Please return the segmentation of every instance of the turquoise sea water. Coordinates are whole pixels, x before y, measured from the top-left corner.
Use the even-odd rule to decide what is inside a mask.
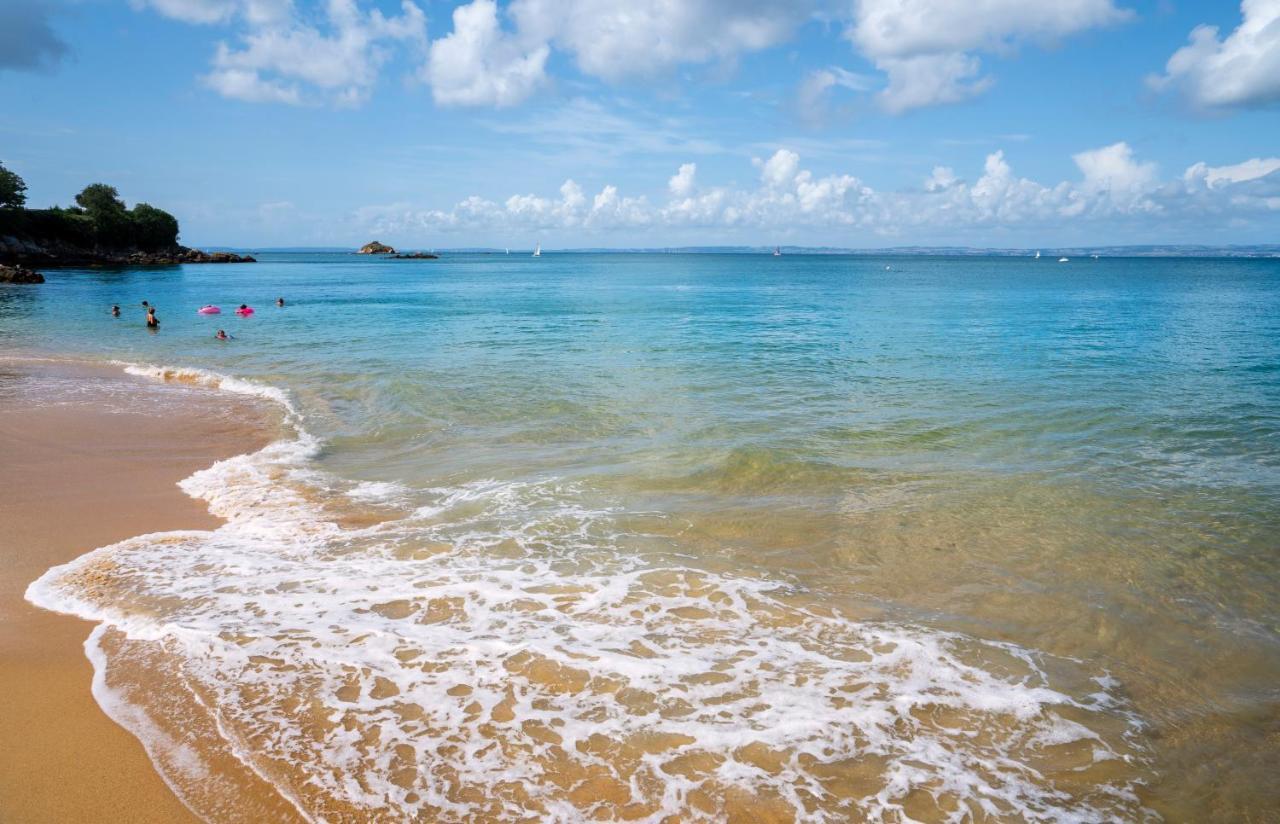
[[[1276,812],[1280,718],[1280,260],[970,258],[704,255],[446,255],[436,261],[379,260],[349,255],[265,254],[253,265],[52,272],[41,288],[0,288],[0,349],[193,370],[174,377],[270,394],[273,386],[292,407],[282,444],[188,482],[231,526],[179,542],[144,539],[113,551],[120,591],[85,595],[70,573],[41,589],[42,600],[105,622],[121,643],[152,644],[214,708],[230,743],[308,814],[495,819],[682,814],[714,820],[752,810],[808,820],[1003,817],[1052,820],[1258,818]],[[142,299],[159,306],[160,332],[143,328]],[[250,319],[230,314],[242,301],[257,308]],[[196,315],[204,303],[222,305],[221,317]]]

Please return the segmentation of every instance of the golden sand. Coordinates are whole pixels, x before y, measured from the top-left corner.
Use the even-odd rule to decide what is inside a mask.
[[[98,411],[89,401],[51,407],[20,393],[0,393],[0,693],[5,697],[0,736],[0,819],[9,824],[36,822],[180,822],[196,820],[153,769],[140,742],[102,713],[90,693],[92,669],[81,647],[92,626],[86,622],[37,609],[22,598],[27,585],[46,570],[95,548],[149,531],[216,527],[217,520],[175,486],[177,481],[212,462],[263,445],[269,417],[248,405],[236,415],[226,415],[227,398],[210,393],[208,399],[186,399],[163,415]],[[62,368],[20,365],[17,370]],[[11,380],[16,368],[5,366]]]

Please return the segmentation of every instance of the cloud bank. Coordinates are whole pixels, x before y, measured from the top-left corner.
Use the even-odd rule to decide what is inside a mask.
[[[757,185],[746,188],[702,185],[694,163],[685,163],[665,182],[665,200],[651,203],[645,196],[626,196],[609,184],[592,198],[573,180],[565,181],[556,197],[519,193],[499,202],[472,195],[449,209],[417,209],[404,205],[366,207],[356,214],[357,223],[380,236],[426,237],[463,232],[496,238],[539,232],[580,232],[664,235],[667,230],[693,228],[717,230],[721,234],[744,228],[771,237],[801,229],[823,229],[826,236],[848,238],[911,238],[936,230],[1105,223],[1139,220],[1172,224],[1214,218],[1245,219],[1280,216],[1280,158],[1255,158],[1230,166],[1193,165],[1179,178],[1162,181],[1154,164],[1137,160],[1129,144],[1122,142],[1074,154],[1079,179],[1047,185],[1017,175],[1001,150],[987,155],[980,175],[970,183],[945,166],[936,168],[918,189],[879,192],[850,174],[816,175],[803,167],[799,154],[784,148],[756,161]]]

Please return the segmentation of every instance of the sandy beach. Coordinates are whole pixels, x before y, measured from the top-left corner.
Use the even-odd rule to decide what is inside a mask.
[[[197,821],[155,772],[139,741],[107,717],[89,692],[93,671],[82,647],[91,623],[37,609],[22,598],[27,585],[49,568],[93,549],[147,531],[214,528],[218,521],[174,484],[212,462],[265,444],[268,418],[250,405],[240,402],[237,415],[228,414],[229,400],[210,391],[205,398],[193,393],[165,410],[101,411],[88,394],[72,403],[46,404],[26,390],[43,376],[91,378],[109,383],[135,382],[116,370],[5,364],[0,371],[0,523],[0,689],[6,697],[5,723],[0,726],[0,792],[4,822],[172,822]]]

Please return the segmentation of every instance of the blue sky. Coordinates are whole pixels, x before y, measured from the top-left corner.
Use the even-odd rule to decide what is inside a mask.
[[[465,4],[418,0],[0,0],[0,160],[26,177],[31,205],[67,204],[86,182],[111,182],[128,202],[151,201],[180,217],[184,242],[196,245],[351,245],[377,238],[409,247],[759,244],[1042,246],[1084,243],[1255,243],[1280,241],[1280,0],[1209,2],[1097,0],[596,0],[474,0]]]

